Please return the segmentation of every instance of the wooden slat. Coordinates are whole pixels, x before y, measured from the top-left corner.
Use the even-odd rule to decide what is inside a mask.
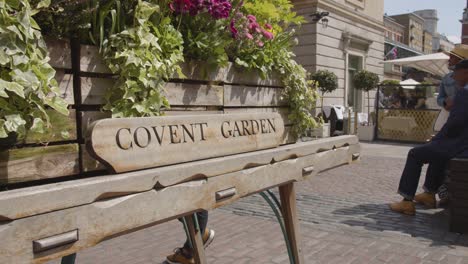
[[[193,251],[194,259],[196,264],[205,264],[207,263],[203,244],[202,235],[199,229],[198,230],[195,226],[194,216],[188,216],[183,218],[187,219],[186,220],[188,228],[188,231],[190,235],[191,241],[193,247]]]
[[[292,124],[288,117],[289,113],[289,108],[285,107],[276,107],[256,108],[248,108],[250,107],[242,108],[230,108],[226,107],[225,109],[224,107],[224,113],[228,114],[233,113],[256,113],[260,112],[267,113],[273,112],[275,113],[279,113],[281,116],[285,125],[292,125]]]
[[[224,85],[224,105],[232,107],[262,107],[281,106],[285,106],[288,104],[286,100],[282,98],[282,89],[278,88],[258,87],[235,85]]]
[[[231,63],[226,69],[225,77],[224,82],[228,84],[241,84],[259,86],[269,86],[282,87],[283,85],[280,79],[278,74],[274,74],[264,79],[261,78],[259,72],[249,70],[235,66]]]
[[[52,178],[71,175],[79,173],[78,162],[78,144],[69,144],[67,145],[63,145],[31,148],[11,149],[0,152],[0,184],[5,184]]]
[[[51,126],[45,129],[44,133],[36,133],[28,132],[25,138],[24,143],[42,143],[62,141],[75,140],[77,139],[76,122],[76,113],[74,109],[69,109],[70,113],[67,117],[53,110],[47,110],[50,120]]]
[[[82,130],[83,135],[86,135],[87,131],[88,128],[91,123],[95,121],[107,118],[111,118],[111,114],[110,112],[92,111],[88,111],[84,112],[81,112]]]
[[[89,155],[89,154],[84,144],[82,144],[81,146],[80,144],[81,152],[82,166],[81,171],[83,172],[102,171],[106,170],[105,166],[103,165],[98,161]]]
[[[115,83],[115,79],[109,78],[99,78],[85,77],[81,77],[81,86],[82,100],[82,104],[89,105],[98,105],[105,104],[104,96],[107,90],[112,88]]]
[[[170,105],[179,106],[208,106],[206,105],[215,106],[219,106],[223,105],[223,86],[213,85],[187,84],[183,83],[167,83],[165,87],[163,94],[169,101]]]
[[[111,73],[110,69],[108,68],[99,52],[98,47],[94,46],[86,45],[82,45],[80,51],[81,56],[80,61],[80,70],[81,72],[104,73],[108,74]]]
[[[61,40],[46,38],[46,43],[49,54],[50,59],[49,64],[53,67],[59,69],[71,69],[71,50],[69,42],[65,40]]]
[[[60,93],[60,97],[65,100],[68,104],[72,105],[76,103],[74,102],[73,81],[73,75],[71,74],[66,74],[64,70],[56,70],[55,78],[57,81],[59,87]]]
[[[180,66],[182,70],[182,73],[186,76],[179,76],[177,73],[173,75],[173,78],[179,79],[183,79],[201,81],[206,81],[218,83],[225,81],[227,69],[225,68],[211,68],[207,66],[204,62],[193,61],[189,61],[181,64]]]

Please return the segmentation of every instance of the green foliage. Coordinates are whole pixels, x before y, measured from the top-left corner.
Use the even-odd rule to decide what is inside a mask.
[[[64,115],[68,114],[66,102],[60,98],[57,83],[54,78],[55,70],[48,64],[47,49],[38,25],[32,16],[39,11],[36,9],[48,6],[48,1],[37,1],[34,9],[27,0],[6,1],[1,0],[0,5],[0,130],[0,138],[6,138],[10,132],[16,132],[21,139],[28,129],[34,132],[41,132],[50,125],[46,108],[50,107]]]
[[[273,33],[277,34],[282,32],[286,29],[292,24],[298,25],[306,21],[302,16],[298,16],[295,12],[292,11],[293,5],[290,0],[245,0],[243,8],[245,9],[247,13],[256,16],[257,20],[262,24],[271,24],[273,28]]]
[[[318,89],[322,92],[322,94],[328,93],[332,92],[338,88],[338,79],[336,75],[332,72],[327,70],[320,70],[315,72],[315,73],[311,75],[311,79],[317,82]]]
[[[353,81],[355,88],[359,90],[363,90],[367,92],[377,88],[377,87],[379,83],[379,78],[377,74],[364,70],[360,70],[362,71],[358,71],[354,77]]]
[[[119,78],[115,86],[106,93],[107,103],[103,109],[112,111],[113,117],[134,117],[159,115],[162,107],[169,107],[168,101],[161,93],[165,83],[175,71],[181,72],[178,64],[184,61],[183,54],[183,42],[181,34],[171,25],[171,20],[161,13],[158,5],[143,1],[139,1],[136,7],[133,26],[117,34],[113,35],[103,43],[105,59],[113,73],[119,74]]]
[[[385,86],[398,86],[400,85],[400,81],[396,80],[386,80],[382,81],[380,85]]]
[[[176,22],[183,37],[184,55],[188,58],[194,60],[203,61],[212,67],[219,66],[226,66],[228,62],[228,57],[225,48],[233,41],[227,29],[227,20],[224,19],[214,20],[209,14],[203,13],[195,16],[186,15],[179,15]]]

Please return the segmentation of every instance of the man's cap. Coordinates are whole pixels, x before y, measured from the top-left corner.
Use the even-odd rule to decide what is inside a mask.
[[[463,60],[466,59],[468,59],[468,45],[462,44],[457,44],[454,48],[453,50],[446,52],[444,50],[444,53],[450,56],[451,55],[455,56]]]
[[[468,69],[468,59],[467,59],[460,61],[457,65],[456,63],[454,70],[467,69]]]

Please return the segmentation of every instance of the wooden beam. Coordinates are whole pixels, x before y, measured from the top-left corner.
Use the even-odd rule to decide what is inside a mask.
[[[300,232],[299,227],[299,223],[297,211],[296,198],[296,194],[295,190],[294,181],[285,185],[279,187],[280,196],[284,221],[287,234],[291,247],[295,263],[296,264],[301,264],[305,263],[303,257]]]
[[[191,215],[193,216],[188,217],[184,217],[186,221],[188,227],[188,231],[190,236],[191,242],[193,249],[193,253],[194,259],[196,264],[205,264],[207,263],[205,255],[202,237],[199,227],[195,227],[194,217],[196,217],[196,214]]]

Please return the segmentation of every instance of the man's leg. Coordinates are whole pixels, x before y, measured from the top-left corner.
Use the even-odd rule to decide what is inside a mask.
[[[198,212],[196,214],[201,234],[204,235],[205,233],[208,221],[208,211],[202,210],[204,211]],[[192,250],[189,240],[189,238],[188,237],[186,241],[184,244],[183,248],[186,249],[191,252]],[[205,240],[204,238],[204,242],[205,244]]]
[[[425,182],[423,187],[426,192],[433,193],[435,194],[442,185],[444,182],[445,176],[445,172],[448,162],[448,160],[444,160],[442,159],[438,161],[430,163],[426,174]]]

